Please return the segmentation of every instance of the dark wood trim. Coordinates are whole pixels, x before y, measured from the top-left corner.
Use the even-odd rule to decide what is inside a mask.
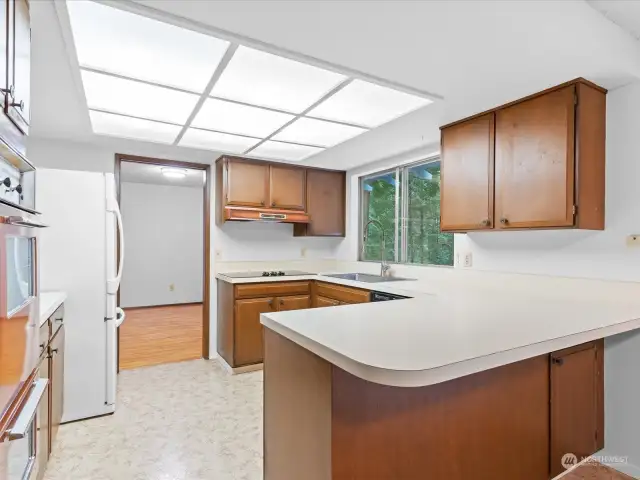
[[[155,305],[135,306],[123,307],[121,308],[134,309],[144,309],[161,308],[179,306],[186,306],[203,305],[204,302],[187,302],[185,303],[165,304]]]
[[[606,94],[607,90],[581,77],[569,81],[546,89],[493,108],[487,110],[464,118],[447,124],[440,127],[441,130],[467,121],[517,104],[549,93],[572,85],[581,84],[587,85],[601,92]]]
[[[125,154],[116,153],[114,169],[116,184],[117,201],[120,202],[121,186],[121,162],[126,162],[186,168],[200,170],[205,173],[205,183],[203,189],[203,217],[204,222],[203,267],[203,300],[202,337],[202,358],[210,358],[210,319],[211,287],[210,283],[211,271],[211,220],[212,169],[210,164],[163,159]],[[118,329],[117,341],[119,348],[120,338]],[[120,360],[118,347],[118,373]],[[120,291],[118,291],[118,303],[120,303]]]

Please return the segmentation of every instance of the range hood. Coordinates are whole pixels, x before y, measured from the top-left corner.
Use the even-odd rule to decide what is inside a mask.
[[[282,223],[303,224],[309,223],[310,219],[309,215],[302,211],[267,208],[255,208],[240,206],[225,205],[223,209],[223,221],[254,221]]]

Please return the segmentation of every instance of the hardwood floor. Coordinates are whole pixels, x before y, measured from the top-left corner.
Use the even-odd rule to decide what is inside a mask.
[[[594,463],[581,466],[559,478],[562,480],[633,480],[633,478],[618,471],[598,463]]]
[[[202,338],[202,322],[203,308],[202,304],[139,308],[127,308],[125,321],[120,328],[120,366],[121,370],[201,358]]]

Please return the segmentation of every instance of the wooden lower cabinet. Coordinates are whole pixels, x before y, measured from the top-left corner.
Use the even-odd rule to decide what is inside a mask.
[[[364,380],[345,371],[271,330],[265,330],[264,411],[264,480],[297,479],[316,480],[403,479],[466,480],[547,480],[560,473],[559,454],[572,453],[579,457],[591,455],[603,447],[603,442],[594,440],[602,419],[602,341],[596,341],[551,354],[542,355],[429,386],[406,388],[378,384]]]
[[[604,341],[596,341],[553,353],[550,357],[551,437],[551,475],[556,476],[563,472],[562,457],[566,454],[574,454],[579,460],[604,448],[604,380],[603,376],[604,358]]]
[[[297,296],[280,297],[277,300],[278,311],[285,311],[305,309],[310,308],[311,304],[311,299],[310,295],[301,295]]]
[[[314,307],[318,308],[327,307],[337,306],[340,305],[340,301],[329,298],[322,296],[316,296],[315,298]]]
[[[234,364],[241,366],[259,363],[263,362],[263,328],[260,322],[260,314],[276,311],[273,297],[268,297],[264,298],[235,300],[235,336],[234,340],[235,346]]]
[[[263,328],[260,322],[261,314],[271,312],[297,310],[318,307],[338,306],[369,301],[370,292],[366,290],[316,281],[299,281],[261,282],[241,284],[234,284],[218,279],[218,302],[217,309],[218,353],[230,367],[236,368],[263,363]]]
[[[50,448],[53,452],[56,438],[63,414],[64,396],[64,358],[65,328],[63,324],[58,330],[50,344],[50,390],[51,406],[50,410],[51,432]]]

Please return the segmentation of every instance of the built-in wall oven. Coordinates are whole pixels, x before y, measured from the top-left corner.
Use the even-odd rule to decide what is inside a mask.
[[[17,155],[0,157],[0,480],[30,479],[35,466],[37,418],[37,409],[47,390],[47,379],[39,379],[38,364],[40,357],[39,339],[38,232],[44,226],[39,219],[39,214],[32,209],[35,204],[35,169],[23,158]],[[7,155],[1,149],[0,154]]]

